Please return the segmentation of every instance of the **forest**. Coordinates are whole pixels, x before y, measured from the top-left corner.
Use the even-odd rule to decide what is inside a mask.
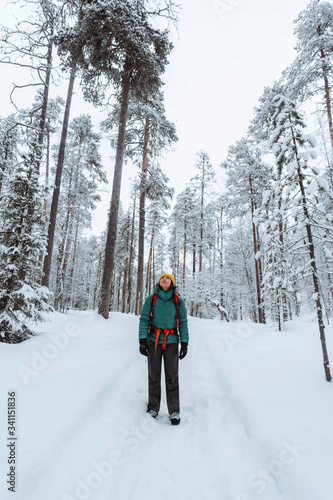
[[[33,335],[33,323],[41,321],[45,313],[54,310],[65,313],[68,309],[96,310],[107,320],[110,310],[139,315],[145,298],[150,294],[160,274],[170,269],[191,316],[228,322],[246,319],[258,323],[273,323],[280,332],[288,321],[309,310],[317,315],[326,379],[331,379],[325,339],[325,325],[333,315],[333,130],[332,103],[333,51],[333,6],[330,2],[311,0],[294,22],[294,32],[297,38],[294,60],[271,87],[264,87],[248,127],[248,133],[229,146],[228,153],[217,168],[224,172],[225,186],[216,193],[217,175],[208,151],[198,149],[187,188],[175,196],[175,187],[170,185],[167,170],[161,168],[160,158],[177,145],[177,131],[164,106],[163,77],[173,45],[170,30],[177,22],[180,7],[171,0],[30,0],[30,17],[0,28],[0,60],[2,69],[14,65],[18,70],[30,69],[31,80],[25,85],[36,88],[34,100],[8,116],[0,117],[0,341],[18,344]],[[107,227],[101,235],[84,236],[107,181],[106,169],[113,169],[113,180]],[[71,116],[74,84],[79,87],[86,101],[107,110],[107,116],[96,130],[89,114]],[[127,195],[129,202],[125,210],[120,200],[124,161],[131,161],[136,169],[136,179]],[[114,152],[114,164],[103,165],[100,150],[101,137],[107,137]],[[61,79],[68,87],[66,100],[49,98],[49,88]],[[14,105],[18,86],[14,84],[10,98]]]

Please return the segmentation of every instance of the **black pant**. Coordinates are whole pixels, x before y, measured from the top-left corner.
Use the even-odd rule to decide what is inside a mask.
[[[166,388],[166,394],[168,410],[169,414],[180,411],[179,400],[179,387],[178,368],[179,364],[178,351],[178,343],[167,344],[166,349],[162,349],[162,344],[158,344],[155,357],[155,343],[150,341],[148,343],[149,348],[148,359],[148,389],[149,395],[148,410],[154,410],[159,413],[161,394],[161,373],[162,355],[164,360],[164,365]]]

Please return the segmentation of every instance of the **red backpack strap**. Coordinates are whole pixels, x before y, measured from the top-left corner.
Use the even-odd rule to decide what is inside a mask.
[[[179,316],[180,298],[178,290],[177,292],[173,298],[176,310],[176,316],[177,328],[179,328]]]
[[[154,291],[151,297],[151,305],[150,320],[150,324],[152,321],[153,317],[153,313],[157,297],[157,295]]]

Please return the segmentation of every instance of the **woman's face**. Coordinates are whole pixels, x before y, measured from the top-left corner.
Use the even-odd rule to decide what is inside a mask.
[[[165,291],[169,290],[171,286],[171,279],[169,277],[165,276],[161,278],[159,282],[160,287]]]

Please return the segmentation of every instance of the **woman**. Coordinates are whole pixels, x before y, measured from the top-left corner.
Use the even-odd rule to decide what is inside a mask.
[[[148,358],[148,386],[149,398],[147,411],[151,416],[156,417],[160,409],[161,389],[161,364],[163,355],[165,375],[167,404],[169,415],[172,424],[177,426],[180,422],[178,360],[183,358],[187,355],[189,337],[186,307],[184,301],[180,298],[175,286],[175,277],[170,274],[162,274],[154,289],[154,293],[147,298],[141,311],[139,330],[140,353]],[[181,342],[180,354],[178,359],[178,342]]]

